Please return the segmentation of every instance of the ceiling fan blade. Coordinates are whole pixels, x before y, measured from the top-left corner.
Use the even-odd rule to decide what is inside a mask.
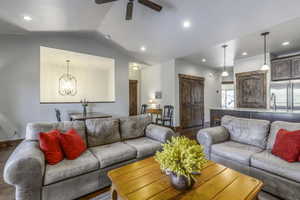
[[[134,8],[133,2],[134,1],[130,0],[127,5],[126,14],[126,20],[131,20],[132,19],[133,11],[133,6]]]
[[[154,10],[158,11],[158,12],[162,10],[162,6],[159,5],[151,1],[147,0],[138,0],[138,2]]]
[[[98,4],[110,3],[111,2],[118,1],[116,0],[95,0],[95,3]]]

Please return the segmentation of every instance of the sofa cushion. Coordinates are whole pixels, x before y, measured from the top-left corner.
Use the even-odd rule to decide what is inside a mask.
[[[269,150],[265,150],[265,151],[258,153],[254,154],[251,158],[251,166],[257,168],[261,169],[280,176],[296,181],[300,183],[300,162],[291,163],[287,162],[276,156],[272,155],[270,151]]]
[[[66,159],[55,165],[46,165],[44,180],[44,185],[48,185],[52,183],[56,182],[69,178],[73,177],[93,171],[99,169],[99,162],[95,156],[88,150],[81,155],[81,156],[74,160],[66,160]]]
[[[148,124],[149,125],[151,122],[151,117],[148,115],[137,115],[139,116],[134,116],[130,117],[122,118],[120,120],[121,138],[124,140],[128,139],[132,139],[140,137],[143,137],[145,134],[145,130]]]
[[[300,130],[300,123],[285,122],[281,121],[276,121],[271,124],[270,133],[268,139],[267,148],[268,150],[273,149],[273,145],[274,145],[277,133],[280,129],[284,129],[288,131],[291,131]]]
[[[39,133],[42,132],[48,132],[55,129],[61,131],[59,132],[64,133],[66,132],[70,129],[75,129],[79,135],[83,138],[84,141],[86,141],[85,130],[85,126],[84,122],[80,121],[73,121],[71,122],[64,122],[44,123],[30,123],[27,125],[26,132],[26,140],[38,140],[39,138]]]
[[[111,144],[90,148],[90,149],[95,156],[96,156],[100,163],[100,167],[103,168],[107,167],[114,164],[136,158],[137,153],[136,149],[127,144],[126,144],[122,142],[118,142],[116,143]]]
[[[107,144],[112,144],[110,143],[118,142],[121,140],[119,130],[119,119],[115,119],[109,118],[107,119],[95,119],[87,120],[86,122],[87,134],[88,146],[91,147]]]
[[[232,141],[228,141],[226,142],[212,145],[211,150],[212,153],[223,157],[227,159],[239,162],[249,166],[250,164],[250,159],[252,155],[258,152],[261,152],[262,150],[261,148],[250,145],[239,143]]]
[[[243,143],[260,147],[261,148],[265,148],[266,146],[267,137],[268,135],[270,122],[265,120],[248,119],[244,118],[238,118],[230,116],[224,116],[222,119],[222,126],[224,126],[228,131],[230,135],[230,139],[234,141]]]
[[[142,137],[140,138],[123,141],[127,144],[133,147],[137,150],[137,158],[142,158],[150,156],[155,154],[155,152],[162,149],[161,143],[159,142],[146,137]]]

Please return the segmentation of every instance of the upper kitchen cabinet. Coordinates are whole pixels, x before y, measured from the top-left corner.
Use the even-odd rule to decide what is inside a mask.
[[[300,56],[297,56],[293,58],[292,63],[292,78],[300,78]]]
[[[279,59],[281,60],[276,60],[272,61],[271,71],[272,81],[282,80],[286,80],[291,78],[291,74],[292,68],[291,70],[292,62],[290,59]]]
[[[297,56],[293,56],[282,58],[277,58],[271,61],[271,77],[272,81],[288,80],[293,79],[300,79],[300,57],[298,54]]]
[[[240,108],[266,108],[267,104],[266,99],[267,82],[266,81],[266,73],[267,72],[259,70],[261,71],[257,71],[238,73],[236,75],[236,91],[237,107]]]

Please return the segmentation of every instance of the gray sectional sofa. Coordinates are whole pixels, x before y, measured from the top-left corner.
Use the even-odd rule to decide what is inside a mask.
[[[108,171],[121,166],[153,155],[156,151],[161,149],[161,144],[170,139],[175,134],[171,129],[151,124],[151,117],[144,115],[137,116],[118,119],[94,119],[83,122],[42,123],[29,124],[26,131],[26,138],[16,149],[10,157],[6,164],[4,171],[4,178],[6,182],[16,187],[16,200],[68,200],[77,198],[105,187],[111,184],[107,174]],[[64,160],[55,165],[49,165],[45,162],[44,153],[39,149],[38,133],[48,131],[52,129],[58,129],[62,131],[66,131],[71,128],[75,128],[82,137],[86,141],[88,148],[80,157],[75,160]]]
[[[300,200],[300,162],[290,163],[283,160],[278,157],[274,156],[271,152],[275,141],[276,135],[279,129],[296,130],[300,130],[300,123],[293,123],[278,121],[271,123],[265,120],[260,120],[240,118],[229,116],[224,116],[221,121],[221,126],[210,128],[200,130],[197,135],[198,142],[204,146],[205,151],[207,158],[221,164],[256,178],[262,180],[264,184],[263,190],[278,197],[289,200]]]

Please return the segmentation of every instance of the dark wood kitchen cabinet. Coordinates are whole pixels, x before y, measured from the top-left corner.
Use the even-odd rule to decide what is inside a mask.
[[[240,108],[266,108],[267,103],[266,100],[266,93],[267,87],[266,76],[266,72],[264,71],[258,70],[260,71],[245,72],[236,74],[236,93],[237,107]]]
[[[300,78],[300,56],[296,56],[298,57],[294,57],[292,61],[292,77],[293,79],[298,78]]]
[[[289,80],[296,79],[300,79],[300,55],[295,55],[297,56],[292,56],[281,58],[276,58],[271,61],[271,80],[274,81]]]
[[[271,71],[272,81],[279,80],[286,80],[290,78],[291,76],[291,72],[292,68],[291,67],[292,61],[289,59],[283,59],[281,60],[277,60],[272,62],[272,66]]]

